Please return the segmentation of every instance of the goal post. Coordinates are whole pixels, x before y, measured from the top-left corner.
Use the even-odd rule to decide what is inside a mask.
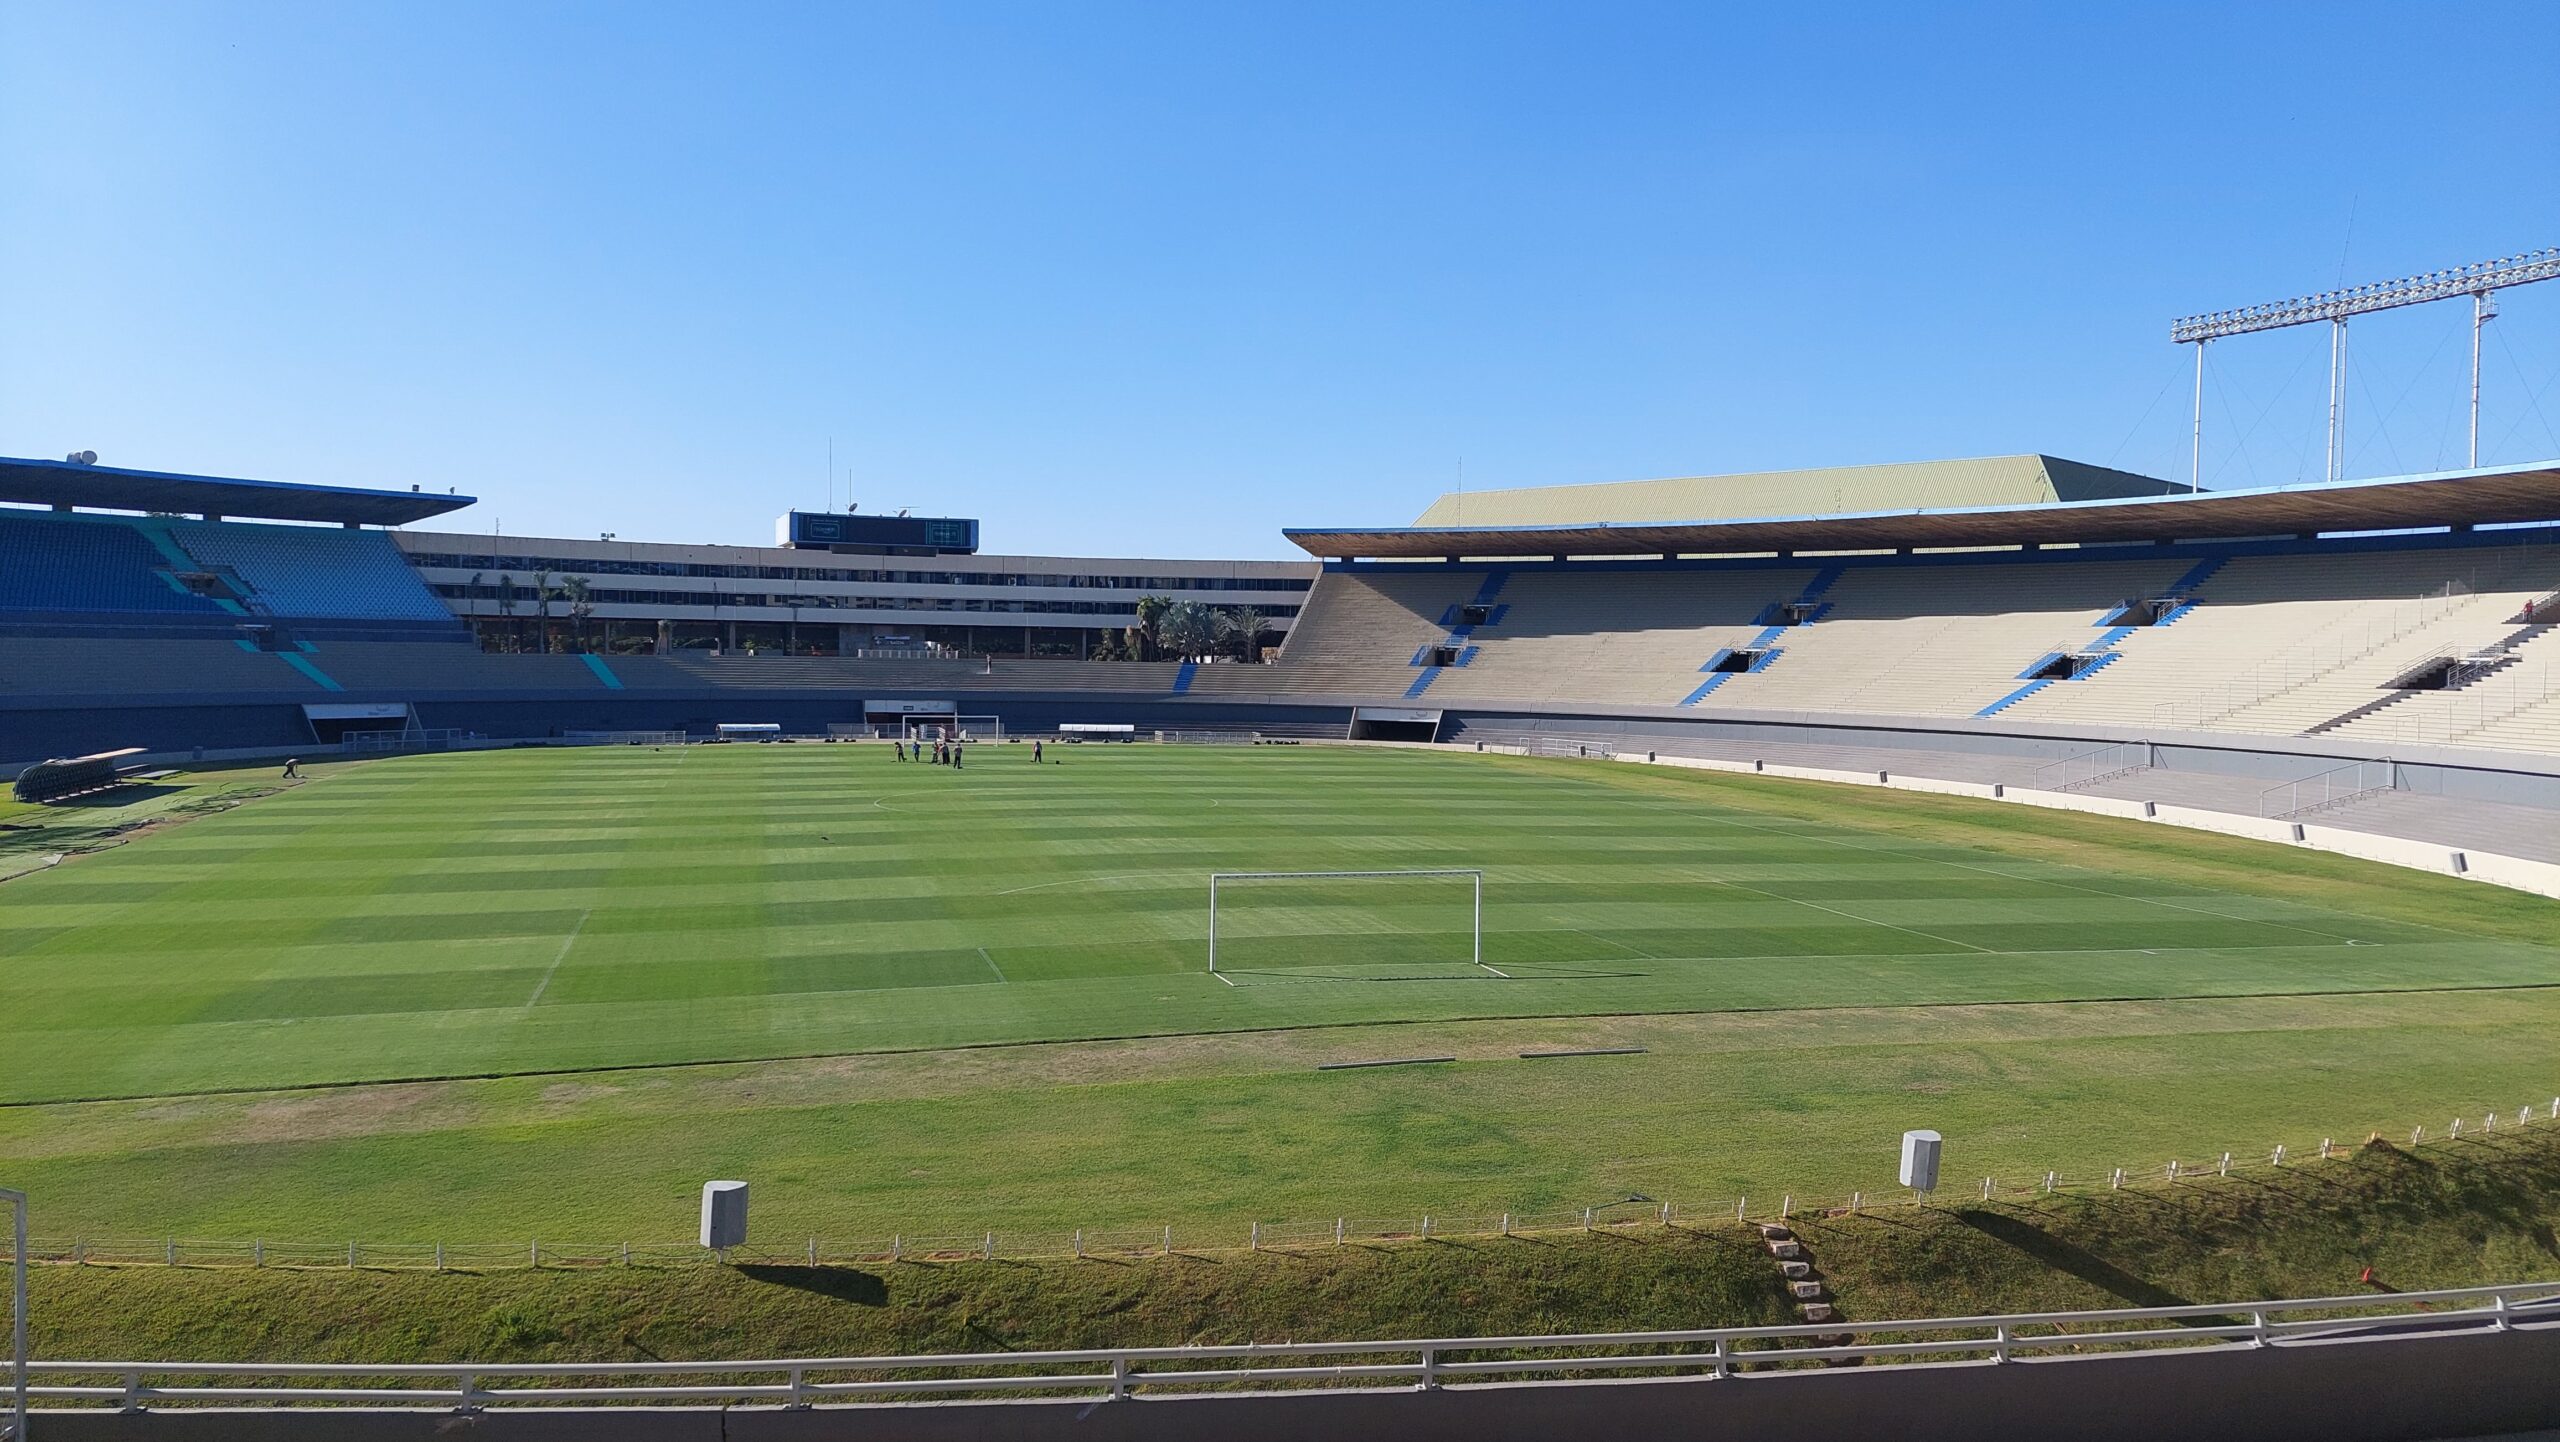
[[[1483,946],[1483,870],[1461,869],[1369,870],[1297,872],[1213,872],[1209,879],[1208,942],[1208,972],[1218,976],[1219,895],[1222,884],[1258,881],[1301,881],[1374,880],[1463,877],[1471,880],[1470,953],[1467,963],[1498,975],[1502,973],[1485,964]]]
[[[1006,739],[1001,717],[995,714],[960,714],[944,713],[911,713],[902,718],[901,735],[905,741],[959,739],[1000,742]]]

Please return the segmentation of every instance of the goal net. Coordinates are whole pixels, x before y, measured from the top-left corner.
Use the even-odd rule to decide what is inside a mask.
[[[905,741],[930,743],[954,739],[966,742],[1000,742],[1006,739],[1001,718],[992,714],[945,714],[910,714],[902,719],[901,734]]]
[[[1500,977],[1506,974],[1486,964],[1483,942],[1483,873],[1479,868],[1316,872],[1224,872],[1211,874],[1208,919],[1208,970],[1226,980],[1235,971],[1277,969],[1376,979],[1380,970],[1411,972],[1418,967],[1471,968]]]

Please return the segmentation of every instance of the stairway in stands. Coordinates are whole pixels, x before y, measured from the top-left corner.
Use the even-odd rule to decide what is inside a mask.
[[[1791,626],[1815,624],[1833,605],[1823,597],[1847,569],[1836,563],[1820,570],[1791,601],[1771,604],[1757,620],[1762,629],[1741,648],[1720,648],[1700,669],[1707,677],[1679,703],[1683,706],[1693,706],[1724,684],[1732,675],[1758,673],[1776,661],[1783,651],[1775,644]],[[1745,671],[1719,670],[1738,651],[1755,651],[1760,653]]]
[[[2122,611],[2098,623],[2107,629],[2089,646],[2073,653],[2094,658],[2089,664],[2066,676],[2041,676],[2037,674],[2062,659],[2063,652],[2048,652],[2018,674],[2023,686],[1976,712],[1977,717],[1991,717],[2051,686],[2085,681],[2121,658],[2116,648],[2137,633],[2169,627],[2195,609],[2195,593],[2225,564],[2225,557],[2200,561],[2166,589],[2155,599],[2174,603],[2169,610],[2145,625],[2117,624]]]
[[[1498,625],[1511,608],[1495,603],[1510,574],[1507,570],[1488,571],[1469,600],[1449,607],[1441,616],[1445,639],[1418,648],[1411,663],[1422,670],[1403,694],[1409,699],[1423,695],[1445,670],[1470,665],[1479,649],[1470,641],[1476,629]],[[1467,622],[1465,612],[1479,607],[1487,612],[1482,622]],[[1435,654],[1442,651],[1455,652],[1448,666],[1434,664]]]

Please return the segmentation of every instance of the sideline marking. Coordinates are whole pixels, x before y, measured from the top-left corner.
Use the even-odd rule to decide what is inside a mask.
[[[1010,895],[1073,884],[1106,882],[1127,879],[1141,879],[1158,873],[1139,873],[1110,876],[1092,877],[1072,877],[990,893],[996,896]]]
[[[523,1006],[528,1010],[539,1003],[578,937],[593,908],[584,909],[532,995]]]
[[[1238,984],[1233,981],[1223,972],[1211,972],[1210,974],[1225,984],[1231,987],[1236,987]]]
[[[1009,984],[1009,980],[994,961],[984,946],[980,946],[975,949],[979,955],[994,973],[999,982],[1004,982]]]

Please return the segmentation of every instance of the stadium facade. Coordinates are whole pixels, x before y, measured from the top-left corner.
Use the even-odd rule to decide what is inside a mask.
[[[607,651],[635,641],[656,649],[711,647],[825,656],[911,645],[981,656],[1089,659],[1102,635],[1135,625],[1138,600],[1150,595],[1232,610],[1251,607],[1265,618],[1266,641],[1285,635],[1312,585],[1315,567],[1305,562],[937,554],[868,554],[814,549],[529,538],[402,530],[393,539],[437,594],[489,644],[521,647],[538,603],[538,578],[584,580],[595,642]]]

